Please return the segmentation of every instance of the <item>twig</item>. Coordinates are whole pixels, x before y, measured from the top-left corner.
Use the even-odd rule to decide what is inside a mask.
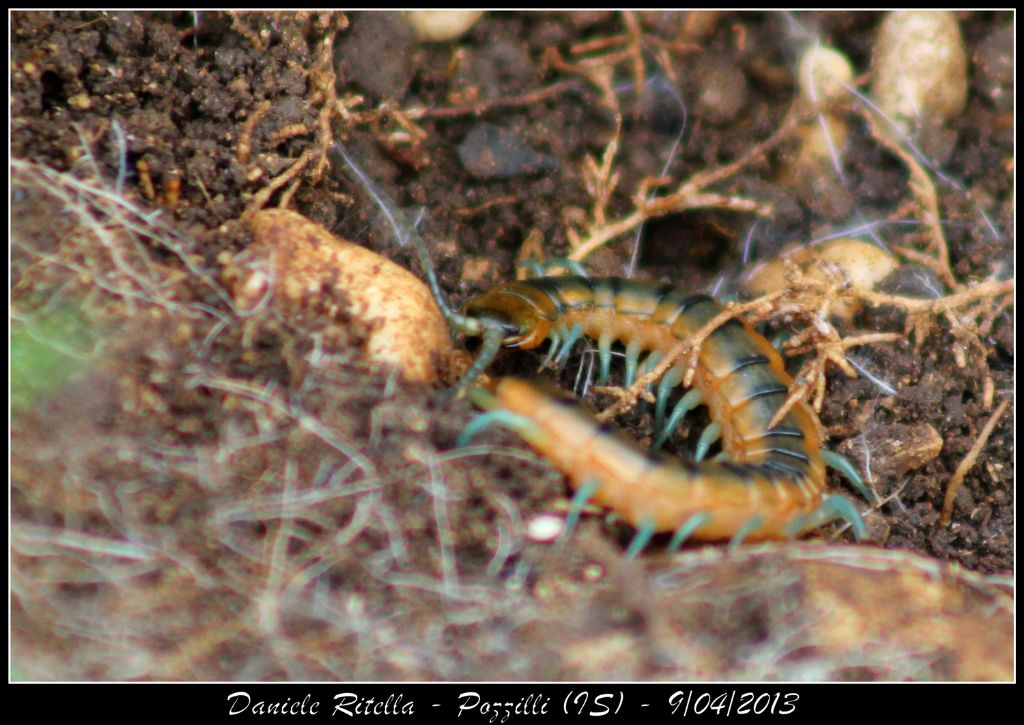
[[[579,79],[574,78],[557,82],[543,88],[513,97],[503,97],[475,103],[438,108],[411,108],[401,111],[408,120],[416,121],[426,119],[451,119],[466,116],[480,116],[495,110],[533,105],[552,97],[557,96],[567,91],[581,87],[582,83]]]
[[[967,473],[971,469],[980,453],[1009,404],[1011,399],[1005,398],[990,417],[973,445],[955,471],[947,487],[940,522],[945,526],[950,524],[955,497]]]

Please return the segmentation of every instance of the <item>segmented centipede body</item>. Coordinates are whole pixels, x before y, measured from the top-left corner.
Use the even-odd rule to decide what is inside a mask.
[[[684,381],[686,361],[672,365],[658,383],[654,423],[661,428],[657,449],[686,412],[702,402],[709,408],[712,421],[698,443],[697,463],[684,463],[645,454],[632,441],[608,435],[594,418],[530,383],[514,379],[500,380],[490,394],[478,388],[470,393],[490,411],[468,425],[460,441],[495,421],[510,425],[567,474],[577,491],[574,506],[592,498],[618,512],[638,530],[630,551],[636,554],[654,531],[675,530],[674,545],[688,538],[707,540],[730,538],[735,541],[793,537],[839,517],[849,522],[860,539],[865,527],[854,504],[841,495],[823,496],[826,464],[840,469],[871,501],[871,495],[847,461],[822,449],[812,414],[803,402],[797,402],[774,428],[768,426],[786,400],[792,381],[774,347],[745,320],[732,318],[711,332],[698,348],[693,389],[680,397],[666,418],[669,394]],[[632,383],[644,352],[648,369],[680,341],[694,336],[724,308],[707,295],[687,295],[670,286],[614,278],[548,277],[500,284],[471,299],[459,314],[445,302],[424,241],[412,226],[401,224],[401,214],[337,143],[329,151],[362,184],[393,225],[401,242],[412,241],[441,311],[454,329],[483,339],[479,354],[455,389],[469,385],[485,370],[503,346],[529,349],[551,340],[547,361],[564,364],[576,342],[585,335],[597,340],[602,379],[607,379],[613,342],[625,343],[626,384]],[[720,435],[724,460],[700,461],[709,444]]]
[[[658,531],[686,529],[687,536],[704,540],[740,537],[751,540],[792,537],[835,518],[848,519],[859,535],[864,527],[854,506],[842,496],[823,497],[826,475],[819,437],[810,410],[798,401],[773,429],[767,426],[786,400],[792,382],[776,349],[745,320],[733,318],[710,333],[698,350],[693,390],[680,400],[667,423],[663,417],[669,391],[682,382],[687,362],[679,361],[665,373],[659,386],[656,417],[669,430],[688,409],[701,402],[708,406],[714,427],[709,439],[721,435],[723,458],[689,464],[645,453],[630,441],[607,435],[594,418],[525,381],[507,378],[496,383],[491,404],[518,416],[520,433],[539,451],[564,471],[575,488],[590,487],[592,500],[616,511],[635,527]],[[575,341],[584,335],[598,340],[602,378],[607,377],[612,342],[626,345],[627,383],[632,381],[641,355],[649,352],[648,365],[681,340],[691,338],[724,308],[708,295],[685,295],[673,287],[622,279],[568,276],[533,279],[497,285],[467,302],[463,315],[481,321],[486,330],[501,330],[503,346],[529,349],[551,338],[552,346],[548,359],[563,363]]]

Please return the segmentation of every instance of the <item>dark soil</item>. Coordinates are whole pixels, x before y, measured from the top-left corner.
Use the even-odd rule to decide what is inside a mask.
[[[458,42],[424,45],[395,14],[18,12],[12,15],[11,155],[86,179],[85,162],[138,209],[160,212],[151,231],[119,232],[123,219],[97,218],[112,242],[145,253],[135,276],[82,230],[82,221],[45,190],[14,178],[12,257],[16,324],[74,309],[91,339],[66,379],[19,408],[13,420],[13,649],[16,671],[31,679],[641,679],[662,678],[969,679],[989,676],[925,662],[906,670],[808,644],[799,659],[758,660],[774,626],[799,627],[748,588],[711,575],[683,587],[741,591],[719,651],[652,609],[679,580],[661,573],[657,541],[637,562],[623,558],[628,526],[589,516],[564,548],[524,540],[526,522],[565,503],[564,478],[507,432],[491,431],[473,442],[490,447],[453,452],[456,437],[476,413],[469,402],[402,385],[360,354],[358,325],[340,336],[351,343],[318,359],[323,322],[264,314],[241,318],[217,283],[223,263],[250,242],[242,217],[270,182],[306,153],[319,150],[324,89],[314,88],[320,44],[333,33],[334,93],[348,111],[329,115],[330,129],[397,206],[423,214],[420,227],[452,305],[513,274],[517,253],[535,230],[549,259],[569,252],[566,219],[592,207],[581,171],[586,154],[600,160],[615,127],[594,86],[559,69],[545,53],[624,34],[623,18],[611,12],[487,14]],[[852,356],[871,376],[830,373],[822,417],[834,449],[848,454],[885,504],[867,517],[874,547],[903,550],[985,575],[1014,571],[1014,406],[1002,418],[959,490],[950,526],[939,523],[947,483],[989,419],[977,349],[959,366],[948,321],[939,316],[926,339],[857,348]],[[868,70],[878,13],[717,14],[704,29],[675,12],[643,16],[646,88],[638,94],[630,62],[618,64],[614,84],[625,118],[609,214],[626,213],[641,178],[665,175],[677,180],[737,158],[778,129],[792,104],[798,55],[815,38],[842,48],[860,72]],[[891,216],[909,196],[906,168],[854,122],[842,186],[813,191],[785,181],[795,150],[787,145],[717,185],[715,190],[774,204],[773,218],[708,208],[653,220],[644,228],[635,277],[729,295],[751,259],[769,258],[789,242],[811,240]],[[1014,276],[1012,13],[963,13],[959,17],[971,65],[971,94],[936,182],[953,272],[962,283]],[[318,158],[269,198],[420,273],[413,249],[401,247],[364,191]],[[895,470],[870,457],[875,436],[927,424],[942,438],[942,453],[915,470]],[[1014,309],[1009,306],[981,342],[998,401],[1014,394]],[[626,234],[587,260],[594,274],[624,276],[635,247]],[[875,232],[886,243],[921,248],[919,225],[888,223]],[[876,310],[854,320],[861,331],[904,331],[902,314]],[[100,541],[128,541],[139,550],[117,559],[90,549]],[[532,375],[538,358],[509,353],[499,369]],[[701,652],[703,667],[663,650],[668,640]],[[726,626],[700,599],[687,600],[696,620]],[[61,548],[54,531],[91,536],[86,545]],[[651,432],[642,414],[620,422],[640,437]],[[831,487],[857,495],[833,473]],[[655,60],[662,51],[677,84]],[[481,113],[445,111],[483,103]],[[248,133],[249,159],[238,149]]]

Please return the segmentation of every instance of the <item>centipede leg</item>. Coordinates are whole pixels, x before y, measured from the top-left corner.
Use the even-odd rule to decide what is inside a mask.
[[[638,363],[639,356],[642,350],[641,344],[638,340],[633,340],[626,346],[625,363],[625,374],[624,383],[627,387],[632,385],[635,379]]]
[[[552,332],[549,336],[551,342],[549,350],[546,356],[540,366],[540,370],[547,368],[560,352],[560,348],[563,338],[562,332],[565,328],[563,326]]]
[[[730,541],[728,546],[730,550],[734,550],[740,546],[747,537],[759,528],[764,522],[764,517],[759,514],[753,516],[745,522],[741,526],[733,536]]]
[[[709,424],[702,433],[697,443],[694,458],[698,462],[703,460],[712,444],[714,444],[721,436],[722,428],[721,424],[716,421]]]
[[[554,361],[559,370],[563,370],[567,363],[571,352],[576,343],[583,337],[584,333],[583,327],[579,322],[573,325],[564,337],[561,351]]]
[[[656,395],[655,414],[655,424],[656,428],[660,428],[663,421],[668,399],[671,392],[682,381],[683,375],[682,370],[677,367],[673,367],[665,373],[659,382]]]
[[[687,413],[699,405],[703,403],[703,395],[699,389],[695,388],[690,390],[680,398],[658,436],[652,446],[652,450],[658,450],[667,440],[673,431],[679,424]]]
[[[561,267],[566,268],[573,274],[583,277],[589,277],[589,273],[583,264],[579,261],[563,257],[557,257],[541,265],[544,274],[553,269]]]
[[[517,261],[515,265],[517,268],[525,270],[527,278],[536,278],[544,276],[544,268],[538,260],[532,257],[526,259]]]
[[[640,524],[637,528],[633,538],[626,552],[626,557],[630,559],[636,558],[639,554],[649,543],[655,532],[655,526],[653,518],[648,515]]]
[[[472,438],[485,429],[496,426],[502,426],[513,430],[526,437],[532,432],[537,434],[538,430],[535,422],[524,416],[502,409],[495,409],[483,413],[468,423],[459,436],[456,443],[456,447],[465,447]]]
[[[834,452],[823,450],[821,453],[821,457],[825,464],[838,472],[843,476],[867,499],[869,503],[875,503],[875,497],[873,493],[867,486],[852,463],[845,457]]]
[[[821,507],[830,518],[828,520],[840,519],[850,524],[856,539],[861,542],[866,536],[866,528],[862,516],[853,503],[843,496],[839,495],[826,496],[823,501]]]
[[[600,480],[587,480],[578,488],[571,500],[566,520],[565,528],[560,538],[564,541],[568,538],[575,529],[577,525],[584,508],[597,491],[600,486]]]
[[[613,340],[612,335],[610,331],[606,331],[600,335],[598,342],[598,347],[600,366],[599,380],[601,384],[606,384],[608,380],[610,372],[611,356],[611,347]]]
[[[809,513],[795,518],[784,527],[783,534],[789,538],[794,538],[803,532],[816,528],[836,519],[840,519],[847,522],[852,528],[855,538],[860,542],[866,535],[866,528],[859,511],[848,499],[839,495],[826,496],[818,508]]]
[[[643,365],[645,373],[653,370],[664,356],[664,352],[660,350],[655,350],[646,358]],[[647,410],[647,402],[642,400],[641,400],[638,406],[640,410]],[[653,389],[653,384],[647,384],[646,390],[649,395]]]
[[[655,350],[644,360],[644,369],[646,373],[652,371],[664,356],[664,352],[660,350]]]
[[[676,529],[670,542],[668,548],[670,552],[678,551],[688,538],[702,526],[711,520],[711,515],[706,512],[701,512],[690,517],[681,525]]]

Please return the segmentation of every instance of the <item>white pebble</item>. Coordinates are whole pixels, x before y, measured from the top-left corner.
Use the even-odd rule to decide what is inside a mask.
[[[880,27],[872,56],[873,79],[871,89],[875,102],[896,124],[901,131],[908,133],[919,127],[939,127],[962,112],[966,104],[967,90],[967,59],[959,26],[954,13],[947,11],[908,11],[889,13]]]
[[[832,47],[816,45],[806,51],[800,61],[798,72],[801,104],[808,107],[815,107],[836,101],[846,95],[853,81],[853,68],[844,54]],[[801,126],[797,131],[802,144],[791,176],[798,179],[802,170],[811,171],[813,178],[817,169],[830,168],[836,157],[841,158],[848,145],[849,127],[843,117],[826,109],[820,116]]]
[[[564,518],[550,514],[541,514],[534,517],[528,522],[527,529],[527,538],[533,542],[547,543],[553,541],[559,537],[564,529],[565,523]]]
[[[839,51],[829,46],[816,45],[808,49],[804,54],[799,64],[799,85],[802,97],[812,103],[822,103],[836,100],[846,94],[853,81],[853,69],[847,57]]]
[[[406,18],[421,40],[427,42],[444,42],[456,39],[465,33],[479,20],[484,12],[477,10],[460,10],[434,11],[421,10],[406,12]]]

